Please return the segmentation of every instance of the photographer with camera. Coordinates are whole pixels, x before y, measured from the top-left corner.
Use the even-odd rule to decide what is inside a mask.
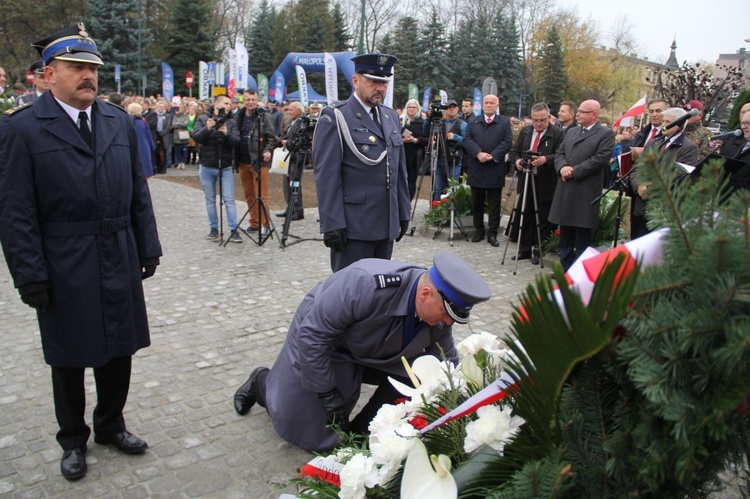
[[[302,171],[306,165],[297,163],[301,161],[307,162],[307,157],[299,157],[303,149],[309,151],[312,138],[312,132],[315,126],[308,117],[303,116],[304,107],[298,100],[289,104],[285,110],[286,118],[286,125],[280,138],[280,146],[286,147],[289,151],[288,163],[290,167],[289,172],[293,175],[283,175],[283,188],[284,198],[287,205],[285,210],[276,214],[280,217],[286,217],[291,208],[291,216],[290,220],[295,221],[304,219],[304,210],[301,188],[294,200],[294,206],[290,205],[292,190],[290,186],[290,180],[301,182]]]
[[[430,137],[430,128],[439,124],[444,134],[445,142],[445,156],[439,155],[436,171],[434,173],[433,200],[438,202],[448,187],[448,178],[458,181],[460,179],[464,149],[463,148],[463,137],[466,127],[466,122],[458,117],[459,113],[458,103],[454,100],[448,101],[446,106],[440,105],[440,101],[436,98],[427,114],[428,118],[423,125],[425,135]]]
[[[230,238],[231,242],[242,243],[239,233],[233,231],[237,225],[236,210],[234,198],[234,185],[232,167],[234,149],[239,143],[240,138],[235,122],[227,117],[230,107],[230,98],[225,95],[219,95],[216,99],[213,107],[209,108],[208,113],[196,118],[192,137],[199,146],[200,174],[200,179],[205,198],[210,227],[207,239],[214,240],[218,238],[220,230],[216,206],[216,184],[220,181],[221,198],[225,206],[228,226],[233,233]]]
[[[509,155],[509,161],[520,171],[532,175],[530,181],[535,184],[541,241],[537,241],[537,229],[533,203],[528,202],[529,196],[525,207],[518,206],[518,210],[515,215],[513,231],[520,223],[520,209],[524,214],[524,220],[518,260],[531,259],[531,263],[535,265],[539,263],[541,244],[553,230],[554,226],[548,222],[548,218],[557,183],[557,173],[554,167],[555,156],[565,137],[564,130],[549,123],[550,110],[546,103],[537,103],[531,109],[532,125],[522,129]],[[524,182],[519,182],[518,196],[522,199],[524,190]]]
[[[258,105],[258,93],[252,89],[246,89],[243,94],[244,107],[236,114],[236,123],[240,136],[239,145],[236,152],[240,177],[248,206],[252,205],[257,195],[256,186],[260,175],[260,196],[264,205],[268,207],[268,174],[272,153],[276,146],[276,126],[271,114]],[[268,229],[268,223],[265,210],[251,210],[248,232],[257,231],[262,226]]]

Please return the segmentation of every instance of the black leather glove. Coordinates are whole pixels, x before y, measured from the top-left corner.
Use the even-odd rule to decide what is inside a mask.
[[[339,253],[343,252],[346,241],[346,229],[339,229],[331,231],[324,233],[324,245],[334,251]]]
[[[396,242],[399,242],[403,237],[407,231],[409,226],[410,221],[401,221],[400,224],[400,231],[398,237],[396,238]]]
[[[144,280],[154,275],[156,270],[156,265],[150,265],[142,268],[142,280]]]
[[[349,425],[348,413],[347,408],[347,404],[338,390],[335,388],[327,392],[317,394],[327,418],[328,425],[337,425],[342,432],[348,431]]]
[[[45,311],[49,305],[50,299],[49,292],[48,288],[43,289],[21,294],[21,298],[24,303],[31,307],[36,309],[40,311]]]

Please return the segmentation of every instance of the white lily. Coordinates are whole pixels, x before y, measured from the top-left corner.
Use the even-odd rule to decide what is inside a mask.
[[[428,457],[426,448],[421,440],[414,439],[408,454],[401,483],[400,495],[401,499],[456,499],[458,494],[456,482],[450,472],[451,466],[450,460],[446,455],[432,456]]]
[[[409,397],[413,400],[420,400],[423,395],[429,400],[435,394],[443,392],[449,388],[447,372],[452,372],[453,366],[448,362],[442,362],[432,355],[426,355],[416,359],[411,367],[403,356],[402,361],[414,387],[410,387],[390,377],[388,378],[393,387],[405,396]]]
[[[497,451],[502,455],[505,447],[515,436],[521,425],[525,423],[524,419],[518,416],[512,416],[512,408],[508,406],[501,409],[498,405],[489,405],[478,408],[477,413],[478,419],[467,424],[464,445],[465,452],[470,453],[484,445],[488,445]]]

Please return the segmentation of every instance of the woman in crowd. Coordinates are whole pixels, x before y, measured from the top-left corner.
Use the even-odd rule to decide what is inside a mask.
[[[190,101],[187,112],[188,120],[187,129],[190,135],[190,138],[188,142],[188,158],[187,163],[193,165],[198,164],[198,145],[192,138],[192,134],[195,122],[198,115],[197,109],[199,104],[195,101]]]
[[[134,123],[138,142],[140,156],[146,178],[153,176],[153,169],[152,158],[156,147],[152,135],[149,125],[142,116],[142,106],[135,102],[128,104],[127,110],[129,114],[133,116]]]
[[[172,121],[174,157],[175,164],[176,169],[184,169],[188,154],[188,142],[190,138],[190,133],[188,130],[189,121],[190,121],[185,104],[180,104]]]
[[[401,116],[402,126],[402,134],[404,142],[404,148],[406,159],[408,186],[411,200],[415,196],[418,171],[422,158],[422,153],[427,143],[427,139],[423,133],[423,120],[417,99],[411,99],[406,103],[406,108]]]

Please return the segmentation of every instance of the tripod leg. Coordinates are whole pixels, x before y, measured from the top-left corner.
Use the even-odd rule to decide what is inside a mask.
[[[521,204],[520,217],[517,248],[516,252],[515,265],[513,275],[516,275],[520,253],[520,249],[523,241],[523,229],[526,207],[527,206],[529,181],[531,173],[527,170],[524,170],[524,192],[522,198]]]
[[[541,234],[541,229],[539,215],[537,196],[536,189],[536,184],[532,178],[531,182],[535,215],[536,228],[537,236],[537,244],[540,257],[540,267],[544,269],[544,259],[541,247],[542,243]],[[532,246],[532,256],[534,250]]]
[[[506,241],[505,247],[501,261],[501,264],[504,264],[505,259],[510,241],[509,234],[515,222],[519,215],[518,211],[521,200],[521,196],[516,196],[513,209],[509,218],[508,224],[506,227],[505,234],[507,238]],[[514,180],[515,178],[516,172],[514,172]]]
[[[504,212],[507,212],[508,204],[517,184],[518,180],[517,175],[519,170],[515,170],[512,177],[507,193],[507,197],[505,203],[501,212],[501,217]],[[509,234],[509,230],[506,226],[505,235],[508,236]],[[511,218],[509,215],[509,219]]]
[[[416,229],[414,222],[415,213],[421,190],[423,181],[424,179],[424,175],[418,173],[419,178],[417,181],[417,187],[413,201],[412,209],[411,214],[410,220],[412,226],[409,233],[410,236],[413,236]]]

